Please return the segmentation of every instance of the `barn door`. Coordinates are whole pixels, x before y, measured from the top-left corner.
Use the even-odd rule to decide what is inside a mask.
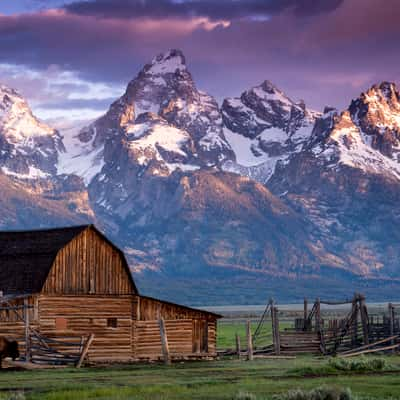
[[[193,353],[208,353],[208,322],[204,320],[193,320],[193,326],[192,345],[192,349]]]

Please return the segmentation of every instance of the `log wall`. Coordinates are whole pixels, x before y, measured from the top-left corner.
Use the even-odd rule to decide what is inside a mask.
[[[61,249],[56,257],[52,268],[48,276],[42,292],[48,294],[131,294],[136,292],[131,279],[125,260],[121,253],[96,232],[92,229],[88,228],[72,240],[68,245]]]
[[[54,339],[65,340],[69,342],[76,341],[93,333],[95,338],[89,350],[89,361],[100,361],[125,362],[135,360],[159,360],[162,356],[159,317],[164,317],[170,353],[173,358],[198,358],[216,355],[216,319],[210,314],[169,303],[147,298],[143,299],[136,295],[66,295],[62,296],[42,294],[30,297],[28,302],[33,308],[29,310],[30,326],[45,336]],[[12,311],[0,311],[0,336],[18,340],[23,355],[25,346],[24,340],[25,332],[24,324]],[[13,302],[13,306],[23,306],[23,298]],[[69,349],[54,345],[61,352]],[[116,323],[116,326],[109,326],[110,322]],[[23,317],[23,310],[19,310],[19,314]],[[143,319],[137,320],[139,313]]]
[[[132,296],[47,296],[41,295],[39,299],[40,320],[39,325],[41,334],[53,338],[65,336],[86,336],[92,333],[96,336],[89,350],[89,360],[98,361],[128,361],[132,359]]]

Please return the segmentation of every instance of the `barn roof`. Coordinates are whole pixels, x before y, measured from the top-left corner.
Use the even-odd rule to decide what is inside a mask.
[[[62,228],[27,231],[10,231],[0,232],[0,290],[7,294],[40,293],[55,259],[57,253],[79,234],[89,227],[93,229],[98,233],[109,243],[118,250],[123,258],[127,268],[126,260],[121,250],[114,245],[92,225],[77,226]],[[136,287],[129,271],[129,276],[134,288],[137,293]]]

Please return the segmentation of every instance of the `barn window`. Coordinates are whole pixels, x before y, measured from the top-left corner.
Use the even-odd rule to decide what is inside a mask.
[[[117,318],[108,318],[107,321],[107,327],[113,328],[117,328],[118,324],[117,322]]]
[[[67,319],[65,318],[56,318],[55,322],[56,326],[56,330],[66,330],[67,328]]]

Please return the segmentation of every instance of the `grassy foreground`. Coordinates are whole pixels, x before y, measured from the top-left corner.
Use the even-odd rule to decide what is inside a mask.
[[[288,360],[257,360],[249,362],[233,358],[216,361],[192,362],[178,363],[168,367],[159,364],[145,365],[114,366],[99,368],[45,370],[18,372],[0,371],[0,400],[79,400],[83,399],[148,400],[212,399],[257,400],[278,399],[284,399],[283,394],[289,390],[300,389],[309,390],[325,385],[350,389],[357,400],[378,400],[400,399],[400,356],[388,356],[383,358],[385,366],[380,369],[375,369],[372,356],[350,362],[333,361],[306,356]],[[218,325],[218,347],[221,349],[235,346],[235,333],[237,332],[245,344],[245,322],[225,322]],[[253,323],[252,330],[257,326]],[[293,400],[303,400],[298,397]],[[330,397],[325,400],[335,400]]]
[[[115,399],[119,400],[136,399],[156,400],[181,399],[231,399],[240,398],[240,393],[250,393],[254,399],[271,399],[273,395],[283,393],[290,389],[312,389],[321,385],[330,385],[349,388],[358,399],[400,399],[400,358],[397,356],[385,357],[387,366],[384,371],[342,371],[334,369],[326,359],[317,359],[309,357],[303,357],[292,360],[256,360],[251,362],[231,360],[179,363],[168,367],[160,365],[136,365],[101,368],[74,369],[19,372],[0,372],[0,399],[72,400],[85,399]]]

